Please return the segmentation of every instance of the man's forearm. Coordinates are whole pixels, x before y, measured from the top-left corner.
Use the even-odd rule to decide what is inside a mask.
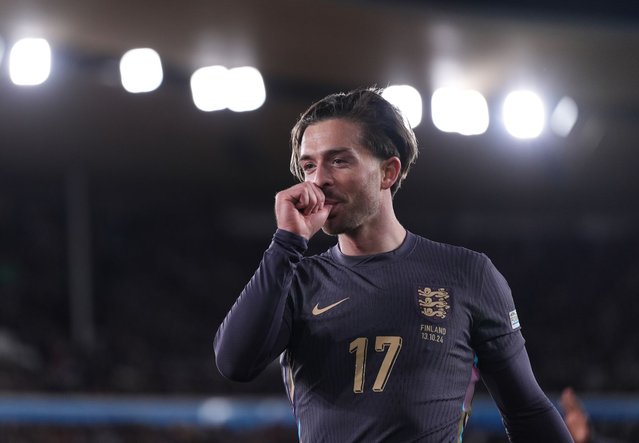
[[[510,441],[514,443],[537,443],[541,442],[564,443],[574,443],[560,414],[541,389],[534,376],[525,348],[523,346],[516,354],[496,367],[480,369],[483,379],[499,409]]]

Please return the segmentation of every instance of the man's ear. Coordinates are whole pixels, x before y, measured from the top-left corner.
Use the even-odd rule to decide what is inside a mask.
[[[401,162],[399,158],[395,156],[393,156],[381,162],[382,172],[381,189],[390,189],[393,185],[399,178],[401,171]]]

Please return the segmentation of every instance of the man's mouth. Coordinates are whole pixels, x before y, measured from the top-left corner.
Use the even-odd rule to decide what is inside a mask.
[[[326,195],[325,193],[325,199],[324,203],[328,205],[335,205],[340,203],[340,199],[332,195]]]
[[[331,219],[336,215],[334,211],[335,208],[340,202],[336,200],[331,199],[327,199],[324,203],[326,205],[331,206],[330,212],[329,213],[328,218]]]

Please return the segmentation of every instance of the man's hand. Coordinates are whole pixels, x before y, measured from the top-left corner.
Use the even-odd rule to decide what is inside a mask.
[[[278,228],[292,232],[310,240],[311,237],[321,229],[329,215],[332,205],[325,205],[325,197],[323,191],[316,185],[310,182],[302,182],[276,194],[275,199],[275,213]]]

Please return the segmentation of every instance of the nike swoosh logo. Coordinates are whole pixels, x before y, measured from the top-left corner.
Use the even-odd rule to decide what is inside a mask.
[[[340,304],[349,299],[349,297],[343,299],[325,307],[321,308],[319,308],[319,303],[315,305],[315,306],[312,311],[312,314],[315,316],[322,314],[326,312]]]

